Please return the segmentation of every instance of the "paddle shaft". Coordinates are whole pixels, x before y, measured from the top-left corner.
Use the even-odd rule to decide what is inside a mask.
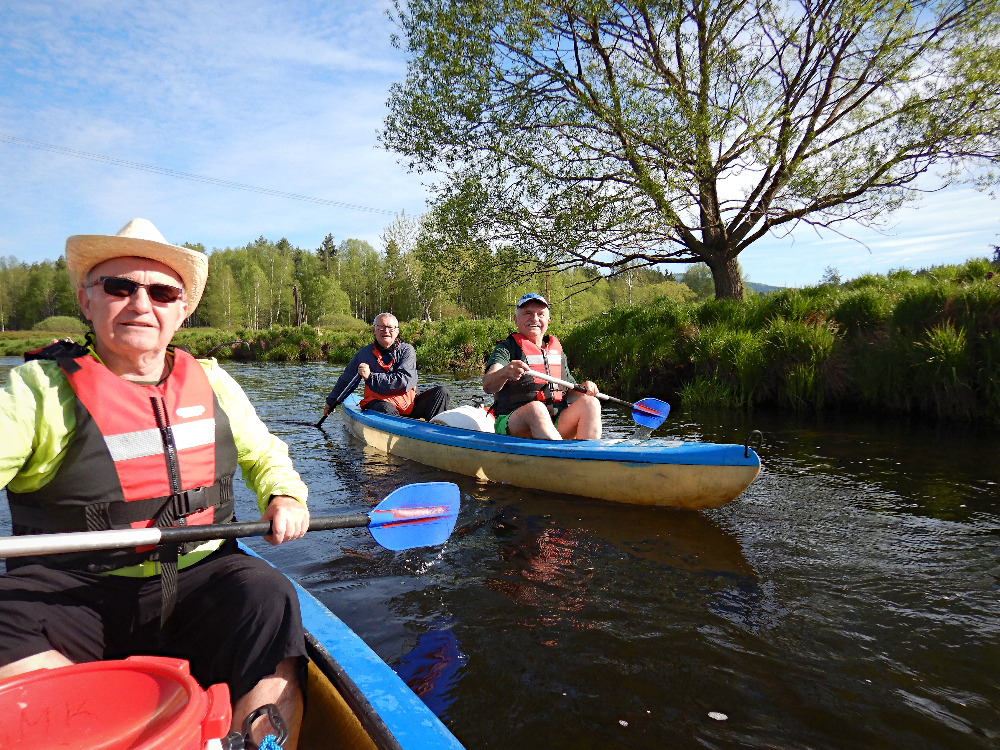
[[[557,378],[546,373],[533,371],[529,374],[535,378],[551,382],[580,392],[585,393],[587,389],[581,385]],[[639,407],[632,403],[598,392],[595,396],[602,400],[612,402],[632,408],[639,408],[645,411],[652,411],[643,407]]]
[[[271,533],[271,523],[267,521],[254,521],[181,527],[132,529],[76,532],[8,537],[0,539],[0,558],[116,549],[245,537],[262,536]],[[309,531],[366,527],[373,522],[368,512],[361,512],[353,514],[310,518]]]
[[[337,399],[333,407],[331,407],[331,411],[341,404],[346,397],[351,393],[352,393],[359,383],[361,379],[360,374],[357,374],[353,379],[349,385],[341,395],[341,397]],[[330,414],[324,414],[314,426],[319,428]]]

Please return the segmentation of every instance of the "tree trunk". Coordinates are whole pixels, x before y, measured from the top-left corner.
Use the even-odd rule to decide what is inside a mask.
[[[706,253],[703,260],[708,266],[712,273],[715,289],[715,299],[729,298],[728,299],[742,300],[744,295],[744,289],[737,257],[730,257],[724,253],[710,255]]]

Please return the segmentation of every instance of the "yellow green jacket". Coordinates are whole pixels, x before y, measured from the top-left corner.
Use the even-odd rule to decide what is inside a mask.
[[[67,446],[75,428],[75,394],[61,369],[52,360],[33,360],[11,370],[7,382],[0,392],[0,486],[22,493],[38,490],[52,480],[64,459]],[[286,443],[271,435],[240,386],[214,359],[199,360],[219,401],[229,420],[236,446],[238,462],[245,482],[256,495],[259,509],[262,513],[273,495],[286,495],[306,503],[308,490],[292,466]],[[184,556],[182,563],[190,564],[219,546],[219,542],[211,542]],[[145,575],[155,572],[148,564],[133,573]]]

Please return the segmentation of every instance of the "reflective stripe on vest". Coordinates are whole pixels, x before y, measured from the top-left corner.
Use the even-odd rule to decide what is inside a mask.
[[[157,428],[104,437],[113,461],[117,462],[131,459],[163,454],[164,450],[161,430]],[[173,436],[173,440],[178,450],[213,444],[215,435],[215,419],[211,418],[178,425],[173,425],[169,428]]]

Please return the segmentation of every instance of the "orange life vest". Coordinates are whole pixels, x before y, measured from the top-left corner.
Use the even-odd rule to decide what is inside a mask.
[[[401,415],[408,415],[412,411],[416,395],[416,387],[406,391],[400,391],[383,394],[374,392],[369,386],[365,381],[364,393],[359,405],[362,410],[368,402],[379,400],[392,404]],[[384,361],[377,345],[372,345],[372,349],[378,365],[385,371],[389,371],[395,361],[390,357],[389,362]]]
[[[232,478],[237,466],[236,448],[227,417],[218,402],[202,366],[187,352],[174,348],[172,372],[160,385],[140,385],[121,379],[89,355],[56,358],[75,393],[76,426],[68,444],[64,460],[51,482],[31,493],[8,493],[14,534],[177,525],[195,525],[232,521],[233,505]],[[144,548],[27,560],[100,572],[158,557],[156,549]]]
[[[535,378],[529,382],[524,379],[514,382],[508,382],[495,394],[495,401],[492,411],[501,416],[513,412],[516,408],[535,400],[546,402],[552,411],[557,412],[566,405],[564,391],[558,389],[551,383]],[[511,353],[511,359],[523,360],[531,369],[562,379],[563,375],[562,363],[564,354],[560,343],[556,335],[545,335],[541,348],[519,333],[513,333],[503,342]]]

